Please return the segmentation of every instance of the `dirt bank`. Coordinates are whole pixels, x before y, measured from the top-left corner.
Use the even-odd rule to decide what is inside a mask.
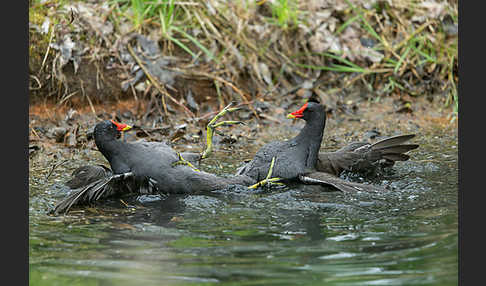
[[[405,112],[418,98],[425,97],[429,100],[439,102],[438,107],[450,106],[452,114],[457,111],[457,2],[418,1],[408,4],[385,1],[309,1],[299,4],[295,1],[243,1],[237,3],[213,0],[182,3],[167,1],[161,4],[139,1],[120,1],[109,3],[102,1],[74,2],[50,1],[30,1],[29,22],[30,41],[29,50],[30,100],[32,104],[55,104],[77,109],[93,105],[131,99],[151,102],[145,110],[157,112],[169,118],[170,109],[182,109],[185,116],[195,118],[210,111],[212,106],[223,106],[232,101],[246,105],[254,116],[258,114],[256,102],[279,105],[289,96],[304,97],[309,90],[315,90],[325,101],[345,104],[350,93],[359,93],[370,102],[377,102],[388,96],[403,103],[401,107]]]

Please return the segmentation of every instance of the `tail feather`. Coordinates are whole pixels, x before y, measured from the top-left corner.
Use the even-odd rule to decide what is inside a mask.
[[[385,153],[387,154],[382,154],[382,158],[385,159],[392,161],[407,161],[410,157],[410,156],[406,154],[396,153]]]
[[[406,135],[399,135],[391,137],[389,137],[371,144],[371,148],[373,149],[377,149],[395,145],[399,145],[415,137],[417,135],[413,134],[408,134]]]
[[[125,174],[108,175],[91,182],[85,182],[81,187],[74,189],[73,193],[69,195],[55,206],[52,212],[57,215],[61,213],[66,213],[75,205],[80,205],[94,202],[113,195],[118,194],[122,195],[131,193],[150,194],[155,193],[157,189],[154,181],[150,179],[139,181],[134,178],[133,173],[123,173]]]
[[[420,146],[417,144],[405,144],[401,145],[394,145],[377,148],[374,148],[374,150],[378,150],[380,151],[384,154],[393,153],[405,153],[411,150],[417,149]]]
[[[369,172],[375,170],[376,163],[383,159],[386,160],[385,164],[380,164],[380,166],[393,166],[395,161],[406,161],[411,157],[403,153],[419,148],[419,144],[402,144],[415,137],[415,134],[408,134],[406,135],[400,135],[386,138],[375,143],[371,144],[363,142],[354,142],[349,144],[334,152],[320,152],[316,166],[317,171],[330,173],[337,176],[344,170],[355,172]]]
[[[111,182],[112,179],[110,179],[110,180],[102,184],[101,184],[95,188],[92,192],[93,193],[94,201],[96,201],[103,197],[103,195],[108,194],[110,193],[108,192],[107,192],[110,188],[107,187],[108,183]]]
[[[106,185],[111,181],[113,176],[109,177],[103,178],[93,182],[85,186],[71,194],[55,206],[53,210],[53,214],[67,213],[73,205],[83,204],[98,200],[106,191]]]

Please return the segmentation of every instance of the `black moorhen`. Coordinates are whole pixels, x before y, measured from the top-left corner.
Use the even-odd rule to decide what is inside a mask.
[[[390,167],[396,161],[403,161],[408,160],[409,156],[403,153],[418,148],[416,144],[402,144],[416,135],[403,135],[387,138],[372,144],[361,142],[354,142],[334,152],[319,152],[326,123],[326,115],[324,106],[320,104],[314,94],[300,109],[288,115],[288,118],[303,118],[306,122],[305,126],[295,138],[287,141],[276,141],[266,144],[258,151],[252,160],[237,171],[237,175],[246,175],[260,182],[252,187],[262,185],[266,183],[282,180],[294,186],[300,183],[332,186],[341,191],[385,191],[381,187],[351,182],[339,178],[340,173],[344,170],[355,172],[363,172],[375,167],[374,163],[380,160],[385,160]],[[269,170],[272,176],[274,180],[268,180]]]
[[[236,175],[245,175],[252,178],[257,181],[262,181],[268,175],[273,159],[274,163],[272,173],[272,177],[280,178],[282,181],[295,180],[299,180],[300,175],[314,171],[317,161],[326,121],[325,107],[319,103],[316,97],[311,97],[300,109],[289,114],[287,118],[299,118],[304,119],[306,123],[297,136],[287,141],[275,141],[268,143],[258,150],[253,159],[237,171]]]
[[[120,193],[134,192],[143,194],[152,193],[195,193],[223,189],[231,185],[242,185],[247,186],[256,182],[246,175],[236,175],[226,178],[198,170],[186,164],[179,164],[181,155],[165,143],[140,141],[132,142],[124,142],[118,139],[123,131],[130,130],[130,126],[110,120],[105,120],[96,125],[94,131],[95,143],[98,149],[110,163],[112,174],[103,167],[95,166],[84,166],[74,172],[74,177],[70,182],[75,181],[71,185],[80,189],[67,197],[56,206],[53,211],[55,214],[68,211],[72,205],[91,202],[111,195],[115,192]],[[200,157],[189,154],[182,153],[182,157],[193,158]]]

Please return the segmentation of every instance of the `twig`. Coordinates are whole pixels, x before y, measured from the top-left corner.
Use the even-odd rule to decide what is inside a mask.
[[[74,95],[78,93],[77,89],[76,91],[73,92],[68,95],[63,97],[59,102],[57,105],[58,106],[59,106],[65,102],[67,100]]]
[[[65,163],[69,161],[70,160],[65,160],[60,163],[53,165],[53,166],[48,174],[45,179],[46,182],[52,174],[55,169]]]
[[[42,85],[39,79],[37,79],[39,78],[33,75],[30,75],[30,77],[34,79],[37,82],[38,86],[39,87],[34,88],[30,88],[30,85],[29,88],[31,90],[38,90],[42,88]]]
[[[82,81],[80,78],[81,88],[83,94],[87,99],[90,106],[91,110],[93,113],[95,117],[95,118],[99,118],[98,117],[95,110],[91,100],[89,96],[85,93],[84,88],[84,84],[83,80]]]
[[[413,32],[406,38],[398,44],[391,49],[394,51],[395,51],[399,48],[405,44],[412,38],[417,34],[421,32],[423,30],[429,25],[433,22],[427,21],[427,22],[426,22],[418,28]]]
[[[215,114],[219,113],[219,111],[211,111],[213,112],[209,112],[199,117],[199,120],[207,118],[214,115]],[[240,103],[235,106],[235,108],[238,108],[245,105],[249,105],[253,103],[255,101],[250,101],[247,103]]]
[[[51,44],[54,34],[54,32],[56,25],[53,25],[51,32],[51,33],[48,44],[47,49],[45,54],[40,68],[37,75],[39,76],[41,73],[43,69],[47,59],[50,49]]]
[[[142,131],[144,133],[149,137],[152,137],[152,135],[143,128],[139,126],[137,126],[137,129]],[[135,128],[135,126],[132,127]]]
[[[125,205],[125,207],[130,208],[130,207],[127,203],[122,200],[124,199],[119,199],[121,203]]]
[[[224,106],[224,98],[223,100],[221,92],[218,81],[214,80],[213,80],[216,90],[218,96],[219,106],[221,110]]]
[[[385,73],[394,70],[386,68],[378,69],[374,69],[380,64],[378,63],[374,63],[370,68],[366,69],[366,71],[346,82],[342,87],[337,89],[337,91],[340,91],[347,87],[356,81],[360,79],[366,75],[373,73]]]
[[[131,90],[135,100],[136,101],[138,102],[138,97],[137,97],[135,89],[132,83],[130,83],[129,86],[130,86],[130,90]]]
[[[72,8],[71,9],[71,19],[69,23],[66,25],[69,25],[74,22],[75,18],[75,14]]]
[[[215,76],[211,74],[205,72],[199,71],[191,71],[187,73],[194,75],[207,77],[212,79],[223,83],[229,86],[236,92],[240,95],[245,103],[248,103],[249,99],[248,99],[246,94],[244,93],[233,84],[219,76]]]
[[[276,123],[281,123],[281,121],[273,117],[266,114],[262,114],[261,117]]]
[[[157,89],[162,95],[165,95],[172,101],[183,108],[186,112],[188,114],[193,118],[195,117],[194,113],[193,113],[185,106],[176,100],[167,92],[161,87],[157,80],[153,78],[153,77],[148,70],[143,64],[139,57],[134,52],[132,47],[128,43],[127,47],[130,53],[133,57],[137,63],[142,69],[148,78]]]
[[[40,137],[37,133],[34,128],[30,128],[34,135],[38,137],[40,140]]]
[[[165,96],[166,95],[162,94],[162,100],[161,98],[163,109],[164,109],[164,113],[167,117],[168,116],[168,112],[165,100]]]

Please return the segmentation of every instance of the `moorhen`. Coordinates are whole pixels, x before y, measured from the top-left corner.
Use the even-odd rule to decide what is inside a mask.
[[[69,211],[72,205],[91,202],[114,194],[137,193],[142,194],[165,193],[195,193],[223,189],[231,185],[242,185],[246,186],[256,183],[250,177],[243,175],[235,175],[228,177],[222,177],[195,169],[188,161],[181,162],[181,158],[197,159],[201,155],[193,153],[184,153],[180,154],[163,142],[150,142],[144,141],[126,142],[119,140],[121,133],[132,128],[125,124],[118,123],[112,120],[105,120],[96,125],[94,131],[94,137],[97,148],[109,162],[112,171],[103,166],[83,166],[73,172],[74,178],[68,182],[71,187],[77,188],[76,190],[53,208],[53,214]]]
[[[317,161],[326,121],[325,107],[319,103],[316,97],[311,97],[301,108],[296,111],[289,114],[287,118],[300,118],[306,121],[305,125],[297,136],[289,140],[283,141],[274,141],[266,144],[261,148],[257,152],[252,160],[241,168],[237,170],[237,175],[245,175],[257,181],[264,183],[269,174],[269,170],[272,169],[271,176],[281,181],[299,180],[300,175],[314,171]]]
[[[406,152],[418,148],[417,144],[402,144],[416,135],[401,135],[387,138],[372,144],[364,142],[354,142],[334,152],[319,152],[326,123],[326,115],[324,106],[319,103],[318,98],[314,95],[298,110],[289,114],[287,118],[300,118],[306,121],[305,126],[295,138],[287,141],[274,141],[263,146],[256,154],[253,159],[238,170],[236,174],[248,176],[259,182],[249,188],[254,188],[269,183],[281,181],[289,183],[294,186],[300,183],[331,186],[341,191],[383,191],[382,187],[351,182],[342,179],[338,176],[345,170],[363,173],[376,167],[375,163],[381,160],[388,166],[392,166],[395,161],[404,161],[410,159]]]

